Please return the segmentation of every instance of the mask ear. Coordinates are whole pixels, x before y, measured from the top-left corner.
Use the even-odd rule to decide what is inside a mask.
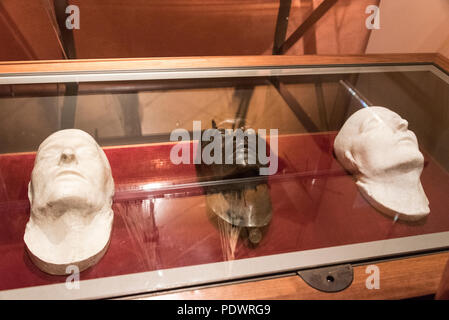
[[[344,155],[347,163],[351,167],[347,168],[352,172],[359,172],[359,166],[358,164],[349,150],[347,150]]]
[[[31,180],[28,184],[28,196],[30,203],[31,205],[33,201],[33,198],[31,188],[32,190]]]

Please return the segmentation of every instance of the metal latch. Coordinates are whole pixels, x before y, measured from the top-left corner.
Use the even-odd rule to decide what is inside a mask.
[[[325,267],[297,271],[297,273],[307,284],[316,289],[325,292],[336,292],[341,291],[345,289],[350,286],[354,278],[353,273],[353,267],[349,264],[335,266]]]

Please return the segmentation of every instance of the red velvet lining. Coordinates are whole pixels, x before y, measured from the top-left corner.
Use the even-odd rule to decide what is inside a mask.
[[[247,240],[241,238],[231,251],[229,237],[224,237],[207,207],[202,189],[198,186],[179,190],[172,190],[171,196],[162,197],[162,192],[146,193],[142,186],[155,187],[154,183],[184,183],[198,181],[194,164],[174,166],[168,158],[172,144],[163,144],[106,149],[116,186],[116,195],[113,207],[115,215],[110,247],[101,261],[96,265],[81,273],[81,280],[192,265],[305,250],[439,232],[449,231],[448,208],[449,174],[427,155],[425,168],[422,175],[422,183],[430,202],[431,212],[426,220],[418,224],[397,223],[373,209],[360,195],[351,176],[344,171],[331,153],[335,132],[309,135],[293,135],[279,137],[279,150],[280,162],[278,174],[269,177],[270,192],[273,210],[273,218],[260,244],[254,248],[249,246]],[[40,271],[32,264],[24,250],[23,236],[26,223],[29,217],[29,205],[27,197],[27,187],[34,161],[35,154],[16,154],[12,155],[0,155],[0,290],[64,282],[66,277],[48,275]],[[153,203],[148,199],[150,195],[156,198]]]

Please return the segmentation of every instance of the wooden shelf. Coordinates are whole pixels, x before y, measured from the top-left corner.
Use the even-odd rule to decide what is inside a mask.
[[[380,289],[366,289],[366,281],[369,275],[365,272],[368,265],[362,265],[354,267],[354,279],[350,287],[340,292],[334,293],[327,293],[316,290],[304,282],[300,277],[295,275],[263,280],[256,280],[248,282],[204,288],[197,288],[176,292],[169,292],[139,297],[139,299],[220,299],[230,300],[237,299],[355,299],[401,299],[425,296],[435,294],[439,286],[444,269],[449,257],[449,252],[421,256],[374,263],[380,269]]]

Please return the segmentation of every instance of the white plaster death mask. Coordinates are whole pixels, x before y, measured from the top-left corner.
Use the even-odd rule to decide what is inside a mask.
[[[361,193],[373,207],[386,214],[396,216],[400,219],[412,221],[420,219],[429,214],[429,202],[424,192],[420,179],[424,163],[424,158],[418,147],[418,142],[415,134],[408,129],[408,122],[392,111],[383,107],[369,107],[357,111],[347,119],[337,136],[334,143],[334,148],[337,158],[344,168],[351,172],[354,176],[358,187]]]
[[[31,207],[30,218],[26,226],[24,240],[29,254],[32,260],[42,271],[52,274],[66,274],[66,268],[71,265],[76,265],[81,271],[97,263],[106,252],[109,242],[113,222],[112,199],[114,192],[114,184],[109,163],[104,152],[90,135],[83,131],[75,129],[68,129],[55,132],[44,140],[38,149],[28,189],[28,195]]]

